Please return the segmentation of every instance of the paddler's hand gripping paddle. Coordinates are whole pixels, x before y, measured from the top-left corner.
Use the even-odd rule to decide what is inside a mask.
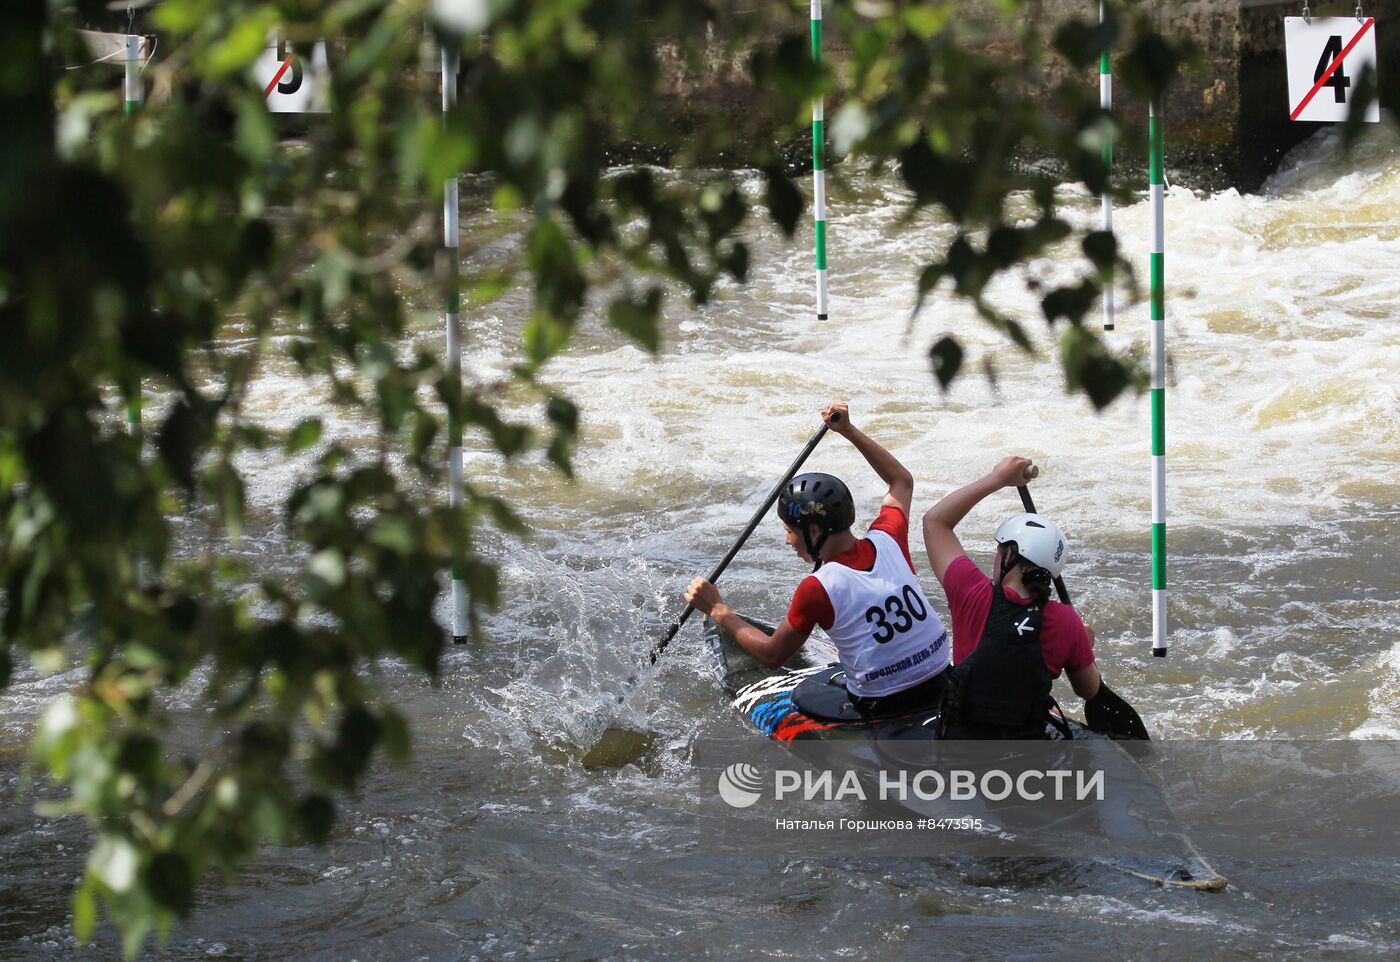
[[[829,421],[823,423],[791,465],[785,474],[752,517],[738,539],[706,579],[715,584],[721,575],[761,522],[784,488],[791,480],[815,449],[828,430],[830,424],[840,422],[841,416],[840,411],[833,413]],[[688,604],[680,616],[672,622],[663,638],[650,650],[650,664],[654,665],[658,659],[695,609],[692,605]]]
[[[1101,675],[1099,690],[1095,697],[1085,702],[1085,720],[1091,730],[1115,739],[1132,740],[1149,740],[1149,734],[1139,714],[1125,701],[1104,683]],[[1025,512],[1038,515],[1027,486],[1018,485],[1017,489]],[[1060,601],[1067,605],[1073,604],[1062,578],[1057,576],[1053,581]],[[1032,465],[1025,468],[1024,475],[1027,480],[1032,480],[1038,476],[1040,470]]]

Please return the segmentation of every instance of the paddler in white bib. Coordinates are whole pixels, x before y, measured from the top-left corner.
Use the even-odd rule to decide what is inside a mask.
[[[849,440],[888,487],[880,511],[864,538],[855,537],[853,498],[844,483],[829,474],[799,474],[782,490],[776,510],[786,529],[786,543],[806,562],[814,565],[813,572],[799,584],[786,617],[771,636],[746,622],[723,601],[717,588],[704,578],[695,578],[685,593],[686,601],[716,622],[762,665],[779,668],[804,645],[814,627],[821,625],[836,646],[852,703],[864,713],[886,715],[938,706],[950,657],[947,632],[920,585],[908,547],[909,514],[913,492],[913,476],[895,457],[852,424],[846,403],[832,403],[821,412],[831,431]]]

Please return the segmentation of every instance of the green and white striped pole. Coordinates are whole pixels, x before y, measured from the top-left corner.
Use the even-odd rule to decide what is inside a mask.
[[[454,516],[460,513],[464,505],[463,434],[459,413],[462,377],[460,332],[459,241],[459,199],[457,177],[447,178],[444,187],[443,216],[443,242],[445,259],[447,263],[444,296],[444,320],[449,376],[453,403],[448,412],[450,503]],[[468,634],[467,597],[460,558],[454,553],[452,569],[452,631],[454,644],[465,643]],[[459,53],[443,44],[441,51],[443,124],[447,124],[449,111],[456,104],[459,67]]]
[[[125,39],[124,117],[131,118],[143,100],[143,93],[140,72],[143,37],[130,32],[131,17],[129,8],[129,31]],[[142,435],[142,390],[139,378],[128,386],[127,413],[128,434],[139,439]]]
[[[814,208],[814,233],[817,297],[817,320],[826,320],[828,316],[827,262],[826,253],[826,186],[824,164],[824,98],[820,96],[813,99],[812,112],[812,141]],[[811,34],[812,56],[815,63],[820,65],[822,58],[822,0],[811,0]]]
[[[1112,110],[1112,84],[1110,47],[1106,44],[1101,54],[1099,71],[1100,77],[1100,99],[1101,107],[1106,113]],[[1103,330],[1114,331],[1114,267],[1110,264],[1103,292]],[[1113,213],[1112,198],[1106,190],[1101,199],[1102,230],[1111,234],[1113,229]],[[1112,135],[1111,131],[1103,149],[1103,157],[1106,168],[1111,178],[1113,152]],[[1100,0],[1100,24],[1106,21],[1106,0]]]
[[[1152,245],[1150,255],[1150,296],[1152,368],[1151,372],[1152,462],[1152,597],[1153,655],[1165,657],[1167,649],[1167,581],[1165,421],[1165,383],[1164,192],[1164,141],[1161,99],[1154,99],[1149,105],[1149,176],[1151,205]]]

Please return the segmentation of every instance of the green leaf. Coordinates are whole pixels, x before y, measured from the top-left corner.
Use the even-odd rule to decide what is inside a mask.
[[[50,703],[41,716],[32,743],[32,749],[59,779],[68,778],[76,752],[87,736],[99,737],[101,732],[93,731],[85,724],[79,700],[70,695],[62,695]]]
[[[792,237],[805,209],[805,197],[782,171],[776,167],[768,167],[763,170],[765,181],[765,203],[772,218],[787,237]]]
[[[459,175],[470,168],[477,158],[477,147],[470,130],[465,127],[460,114],[452,114],[446,127],[438,118],[424,118],[420,123],[418,131],[419,143],[417,151],[423,178],[430,187],[433,197],[440,198],[446,181]]]
[[[1133,383],[1133,372],[1131,368],[1111,355],[1098,337],[1080,325],[1075,324],[1067,327],[1060,339],[1061,359],[1067,378],[1068,391],[1084,391],[1096,409],[1102,410]]]
[[[539,219],[531,231],[529,247],[529,263],[535,278],[536,299],[544,311],[565,322],[572,322],[581,307],[587,284],[579,270],[574,251],[560,225],[552,219]]]
[[[165,420],[156,441],[157,450],[175,480],[188,491],[192,491],[195,485],[193,471],[196,450],[200,445],[202,432],[193,410],[188,403],[177,403]]]
[[[1356,88],[1352,95],[1347,117],[1343,125],[1343,142],[1345,150],[1350,150],[1359,139],[1368,125],[1365,120],[1366,112],[1379,95],[1375,65],[1366,62],[1356,82]]]
[[[541,365],[566,347],[572,336],[572,327],[545,312],[536,312],[525,326],[523,333],[524,344],[527,356],[535,366]]]
[[[926,40],[945,29],[951,19],[953,11],[953,4],[931,4],[929,5],[918,5],[904,8],[901,12],[903,20],[917,37]]]
[[[1141,96],[1150,99],[1160,96],[1176,76],[1183,61],[1183,53],[1169,41],[1160,35],[1150,34],[1139,39],[1126,54],[1120,56],[1115,65],[1115,74],[1122,77],[1129,88]]]
[[[572,458],[576,444],[572,436],[560,433],[553,438],[547,448],[546,453],[546,458],[570,480],[574,477]]]
[[[843,157],[853,152],[870,135],[872,128],[872,119],[870,113],[860,104],[853,102],[847,102],[838,109],[830,128],[832,150],[835,156]]]
[[[396,764],[402,764],[408,761],[412,752],[412,733],[407,720],[397,712],[387,709],[381,713],[382,736],[385,754]]]
[[[241,475],[230,461],[222,459],[210,465],[201,479],[201,492],[206,502],[218,508],[222,520],[229,536],[235,540],[241,536],[246,504],[246,488]]]
[[[238,117],[235,141],[240,153],[249,161],[255,163],[265,163],[271,160],[277,148],[277,136],[272,117],[265,102],[251,91],[238,99],[237,106]]]
[[[86,945],[89,941],[96,922],[97,914],[97,903],[94,883],[86,879],[75,889],[72,902],[73,926],[75,936],[80,945]]]
[[[1101,272],[1111,269],[1114,265],[1117,257],[1117,242],[1113,231],[1095,231],[1087,234],[1082,241],[1082,247],[1086,255]]]
[[[464,290],[467,302],[473,306],[483,306],[500,298],[512,288],[515,282],[515,273],[508,270],[496,270],[472,278]]]
[[[120,895],[130,892],[137,881],[140,858],[138,851],[126,838],[111,834],[102,834],[89,857],[88,865],[94,876],[107,888]]]
[[[1077,324],[1092,306],[1100,293],[1099,285],[1085,278],[1078,286],[1057,288],[1042,299],[1042,310],[1047,322],[1053,324],[1059,317],[1064,317]]]
[[[577,406],[566,398],[556,395],[550,397],[546,409],[547,416],[551,422],[570,434],[577,434],[579,422],[579,412]]]
[[[477,425],[485,429],[499,452],[509,458],[523,452],[533,440],[533,432],[526,426],[507,422],[501,418],[497,410],[482,399],[481,395],[474,393],[465,398],[463,409],[464,423]]]
[[[929,293],[936,289],[939,283],[946,273],[946,267],[942,264],[931,264],[923,269],[920,274],[917,286],[917,296],[913,313],[917,314],[922,307]]]
[[[345,556],[339,549],[327,549],[314,554],[307,567],[308,573],[331,588],[339,588],[345,584],[347,573]]]
[[[934,343],[929,352],[931,368],[942,390],[946,390],[959,373],[964,359],[964,350],[956,339],[950,336],[944,336]]]
[[[142,913],[120,919],[120,928],[122,935],[123,956],[130,962],[134,962],[138,956],[147,935],[153,927],[152,921],[153,915]]]
[[[743,242],[735,241],[728,253],[719,257],[719,265],[721,269],[739,283],[745,283],[747,279],[749,266],[749,246]]]
[[[146,886],[156,903],[181,917],[187,916],[193,907],[195,881],[188,860],[173,852],[161,852],[155,855],[146,871]]]
[[[161,745],[157,739],[144,733],[132,732],[123,736],[119,744],[116,766],[121,770],[136,776],[144,782],[152,782],[158,775],[163,753]]]
[[[320,845],[325,843],[329,838],[335,822],[336,812],[333,802],[325,795],[318,793],[306,795],[299,803],[297,809],[297,818],[301,831],[313,844]]]
[[[660,335],[658,324],[662,292],[658,287],[650,287],[640,299],[634,299],[626,295],[621,295],[610,304],[608,315],[609,325],[632,338],[654,355],[660,352]]]
[[[319,418],[308,418],[299,422],[289,434],[284,445],[284,453],[290,456],[297,454],[315,445],[320,441],[323,430],[323,421]]]
[[[1081,69],[1097,63],[1103,50],[1110,47],[1117,34],[1117,19],[1111,16],[1106,21],[1090,24],[1078,18],[1065,22],[1055,33],[1053,47],[1064,56],[1074,68]]]
[[[215,46],[211,47],[205,67],[209,74],[217,77],[235,72],[251,65],[267,44],[270,34],[276,25],[277,13],[269,7],[251,11],[242,16]]]
[[[391,516],[384,516],[375,519],[366,537],[370,543],[402,556],[410,556],[420,546],[414,526],[407,519]]]

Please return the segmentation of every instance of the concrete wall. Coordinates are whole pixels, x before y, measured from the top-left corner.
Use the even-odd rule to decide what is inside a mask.
[[[1186,73],[1169,92],[1165,108],[1168,171],[1174,182],[1196,187],[1256,190],[1290,148],[1314,132],[1320,124],[1289,122],[1283,27],[1284,17],[1301,15],[1303,0],[1148,0],[1166,34],[1186,34],[1204,54],[1204,68]],[[675,108],[703,114],[717,108],[753,119],[763,111],[760,93],[744,87],[747,79],[732,54],[716,52],[713,72],[672,87]],[[1382,73],[1382,106],[1394,108],[1386,91],[1400,89],[1400,0],[1366,0],[1362,13],[1377,18],[1378,66]],[[1115,108],[1130,132],[1114,151],[1125,176],[1134,176],[1146,163],[1146,105],[1129,97],[1121,85],[1116,89]],[[1028,7],[1026,16],[1035,16],[1047,39],[1069,18],[1097,19],[1097,0],[1042,0]],[[1080,82],[1098,88],[1096,70],[1075,79],[1056,56],[1046,64],[1041,94],[1048,110],[1055,110],[1053,90],[1061,82]],[[992,23],[998,18],[996,0],[957,0],[960,15]],[[1352,16],[1355,3],[1318,0],[1311,5],[1313,16]],[[833,23],[824,35],[829,58],[838,65],[844,53],[842,40]],[[806,5],[778,15],[786,29],[804,28]],[[1018,56],[1014,42],[991,36],[988,47],[1005,47],[1005,56]],[[800,167],[806,145],[783,152]]]
[[[1160,18],[1164,33],[1185,33],[1202,49],[1207,62],[1204,70],[1186,75],[1169,93],[1165,110],[1168,172],[1173,181],[1197,187],[1256,189],[1288,149],[1315,131],[1319,124],[1289,122],[1282,19],[1302,14],[1302,0],[1143,0]],[[643,143],[620,144],[615,159],[707,165],[749,166],[779,158],[792,169],[810,168],[810,144],[803,133],[784,144],[774,143],[783,124],[771,114],[772,100],[750,82],[746,51],[733,51],[723,37],[713,36],[703,63],[687,65],[673,56],[667,65],[652,124]],[[1365,0],[1362,12],[1376,18],[1383,107],[1400,110],[1400,59],[1400,0]],[[1123,177],[1137,177],[1146,155],[1146,108],[1117,87],[1114,106],[1129,131],[1114,152]],[[723,8],[763,12],[767,37],[806,30],[808,4],[750,0],[715,0]],[[1068,18],[1097,19],[1097,0],[1041,0],[1026,7],[1048,37]],[[1055,110],[1053,88],[1061,82],[1080,82],[1096,90],[1096,70],[1074,78],[1055,57],[1047,63],[1041,94],[1048,110]],[[997,0],[955,0],[961,17],[999,23]],[[1356,6],[1352,0],[1317,0],[1311,9],[1314,16],[1350,16]],[[829,21],[825,39],[828,58],[839,66],[846,50],[834,21]],[[125,27],[125,12],[115,11],[99,26],[107,31]],[[987,45],[1004,47],[1006,57],[1018,56],[1014,43],[992,35]],[[142,7],[136,20],[139,33],[149,11]]]
[[[1167,165],[1186,185],[1209,187],[1231,186],[1252,191],[1273,171],[1287,150],[1315,132],[1322,124],[1290,122],[1283,31],[1284,17],[1302,15],[1302,0],[1165,0],[1159,3],[1164,33],[1186,33],[1203,49],[1207,61],[1206,72],[1186,74],[1169,94],[1166,106]],[[1400,71],[1400,0],[1373,0],[1363,3],[1363,14],[1377,18],[1379,70]],[[1123,118],[1143,133],[1137,146],[1124,144],[1124,159],[1140,161],[1145,154],[1145,106],[1120,95]],[[1351,16],[1355,8],[1354,2],[1312,2],[1312,16]],[[1382,105],[1389,105],[1382,88]]]

